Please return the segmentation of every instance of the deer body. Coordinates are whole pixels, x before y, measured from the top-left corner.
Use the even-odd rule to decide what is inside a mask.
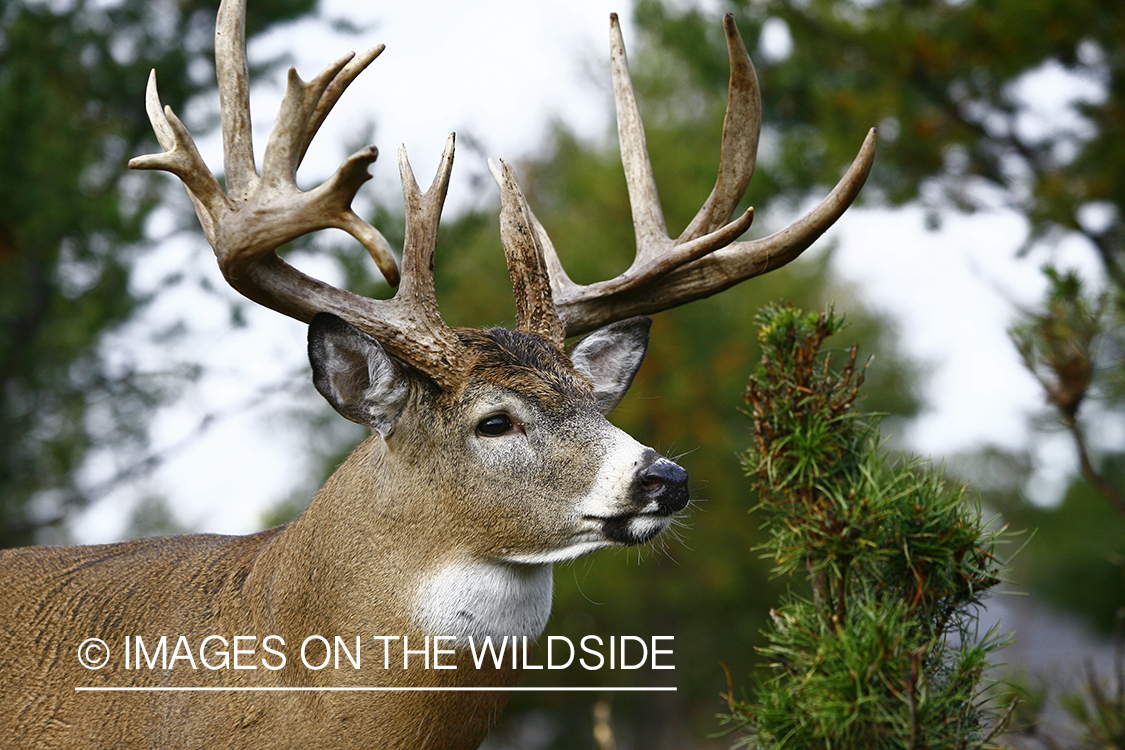
[[[6,561],[12,574],[31,576],[51,587],[49,591],[13,592],[50,598],[50,605],[17,637],[39,636],[50,652],[19,648],[5,651],[4,711],[0,723],[6,746],[57,748],[259,748],[477,747],[505,700],[503,693],[194,693],[75,693],[76,685],[173,686],[378,686],[406,678],[412,686],[438,686],[455,680],[458,685],[508,685],[516,679],[514,671],[477,670],[465,659],[446,659],[459,667],[458,671],[382,670],[381,654],[363,670],[315,672],[297,664],[293,652],[288,667],[273,673],[252,657],[256,670],[159,669],[122,670],[119,658],[101,674],[77,668],[74,643],[59,643],[58,619],[66,619],[72,632],[101,632],[111,644],[121,645],[112,633],[180,634],[196,645],[209,635],[276,634],[293,646],[309,633],[364,633],[365,647],[374,646],[369,635],[394,631],[422,644],[422,633],[407,621],[395,625],[395,598],[379,591],[359,596],[334,583],[352,576],[334,566],[339,560],[310,561],[293,555],[291,547],[307,530],[297,523],[248,537],[186,537],[169,542],[141,541],[76,550],[62,549],[51,559]],[[98,604],[83,601],[83,594],[95,580],[102,597]]]
[[[687,504],[686,473],[608,424],[597,405],[616,402],[640,361],[649,327],[644,320],[612,325],[626,370],[578,372],[562,354],[527,334],[466,332],[480,358],[460,394],[443,393],[389,358],[374,341],[332,318],[314,322],[311,338],[315,373],[332,401],[354,417],[360,410],[381,427],[346,460],[300,517],[283,526],[246,537],[195,535],[85,547],[14,550],[0,553],[5,579],[16,585],[0,642],[3,703],[16,709],[0,721],[0,731],[33,747],[476,747],[499,711],[504,693],[413,692],[402,694],[223,693],[220,697],[181,692],[132,695],[74,692],[76,686],[411,687],[512,685],[518,670],[471,662],[466,639],[537,637],[547,622],[551,599],[551,564],[614,542],[611,535],[638,534],[634,542],[649,539]],[[171,669],[123,666],[124,636],[184,636],[193,649],[209,636],[253,635],[243,669],[191,668],[184,655]],[[313,670],[299,662],[296,647],[311,635],[362,641],[365,668]],[[403,638],[416,651],[435,635],[449,638],[443,669],[425,668],[416,654],[412,668],[400,669]],[[118,654],[103,670],[88,671],[74,658],[79,642],[89,636],[106,640]],[[500,413],[515,422],[505,435],[480,434],[480,422]],[[285,668],[269,669],[281,660],[263,649],[266,635],[288,656]],[[386,383],[364,378],[381,366],[392,370]],[[78,639],[59,642],[59,622]],[[353,390],[332,390],[334,378]],[[393,636],[392,648],[373,639]]]
[[[438,314],[433,275],[438,226],[453,160],[452,135],[431,187],[421,191],[403,150],[399,153],[406,221],[401,274],[388,242],[349,205],[378,155],[373,146],[359,150],[320,187],[299,191],[294,174],[314,133],[349,83],[383,50],[343,57],[307,83],[293,72],[258,175],[250,138],[243,0],[223,0],[218,12],[216,54],[226,171],[225,188],[205,166],[184,124],[160,104],[153,75],[145,104],[164,153],[134,158],[130,167],[170,171],[183,181],[227,282],[249,299],[308,323],[314,386],[342,416],[369,427],[373,433],[332,476],[302,515],[286,525],[244,537],[195,535],[86,547],[32,548],[0,552],[0,581],[7,605],[0,612],[0,738],[17,748],[471,748],[479,745],[518,676],[516,662],[475,659],[473,640],[537,638],[551,613],[552,565],[605,547],[644,544],[662,532],[688,503],[686,471],[614,427],[604,418],[626,392],[644,356],[651,313],[704,297],[793,260],[853,202],[873,162],[873,131],[842,181],[821,205],[786,230],[762,239],[736,243],[754,214],[734,214],[753,172],[761,114],[757,80],[732,18],[725,19],[732,74],[718,178],[712,194],[678,239],[667,236],[615,16],[611,23],[611,51],[621,146],[637,240],[636,261],[615,279],[582,286],[571,281],[507,164],[492,168],[501,190],[501,237],[516,298],[516,330],[450,329]],[[367,299],[305,276],[277,256],[278,247],[326,226],[344,229],[363,245],[396,292],[390,299]],[[359,637],[361,665],[308,666],[297,654],[314,637],[313,663],[322,664],[337,636],[350,649]],[[111,654],[103,666],[89,670],[77,658],[90,637],[104,640]],[[205,660],[204,645],[213,636],[232,660],[214,668]],[[147,688],[150,692],[86,692],[76,687]],[[160,664],[149,651],[166,636]],[[418,649],[429,640],[431,669]],[[437,668],[437,638],[445,647]]]

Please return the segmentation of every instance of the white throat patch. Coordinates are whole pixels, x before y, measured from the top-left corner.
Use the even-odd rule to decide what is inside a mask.
[[[542,632],[550,615],[553,584],[552,565],[522,565],[488,562],[461,562],[448,565],[424,584],[415,605],[414,619],[426,634],[436,636],[456,636],[461,639],[472,636],[475,640],[490,636],[494,639],[510,636],[537,638]]]

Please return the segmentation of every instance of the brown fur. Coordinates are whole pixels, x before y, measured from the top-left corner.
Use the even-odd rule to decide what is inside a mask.
[[[570,499],[588,491],[601,456],[598,436],[611,428],[593,408],[590,384],[556,347],[532,336],[495,331],[460,333],[475,356],[458,396],[440,392],[415,375],[408,405],[386,442],[375,435],[364,442],[328,481],[304,513],[289,524],[245,537],[194,535],[85,547],[27,548],[0,552],[0,578],[7,606],[0,616],[0,734],[6,746],[26,748],[476,748],[508,697],[503,693],[258,693],[95,693],[74,691],[79,686],[130,686],[513,685],[518,675],[513,669],[473,670],[464,651],[456,657],[459,670],[384,670],[372,636],[407,636],[417,645],[425,636],[409,613],[426,577],[458,559],[495,559],[512,550],[536,551],[557,542],[555,528]],[[150,644],[169,635],[169,653],[181,635],[195,648],[208,635],[282,636],[289,663],[282,670],[193,669],[183,660],[172,670],[123,669],[124,636],[141,636]],[[514,466],[474,462],[470,445],[476,409],[497,399],[513,401],[535,420],[526,439],[536,447],[535,461]],[[363,638],[363,669],[311,671],[299,664],[299,643],[312,634]],[[93,636],[107,641],[113,653],[108,666],[96,671],[85,670],[76,659],[79,643]],[[270,656],[258,642],[251,664]]]
[[[589,380],[576,371],[563,351],[540,337],[501,328],[483,330],[463,329],[458,331],[458,336],[466,345],[470,353],[466,363],[469,379],[484,381],[523,395],[545,410],[556,410],[565,404],[581,403],[591,405],[593,387]]]

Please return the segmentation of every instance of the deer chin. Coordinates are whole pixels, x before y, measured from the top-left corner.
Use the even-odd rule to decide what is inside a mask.
[[[508,555],[503,558],[503,562],[518,565],[549,565],[555,563],[570,561],[613,544],[610,540],[599,533],[595,538],[579,541],[557,549],[518,554]]]
[[[626,513],[606,518],[594,519],[601,523],[602,531],[605,537],[615,543],[627,546],[634,546],[647,543],[654,539],[671,525],[673,516],[669,515],[650,513]]]
[[[502,562],[518,565],[545,565],[570,561],[603,548],[617,546],[634,546],[651,542],[671,525],[674,516],[665,513],[638,511],[629,511],[606,516],[585,516],[580,520],[584,529],[581,540],[555,549],[506,555]]]

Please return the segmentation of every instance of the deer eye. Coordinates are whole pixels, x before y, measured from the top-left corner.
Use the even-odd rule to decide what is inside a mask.
[[[497,437],[506,434],[515,430],[516,426],[508,415],[500,413],[488,416],[480,421],[476,427],[476,431],[478,435],[490,437]]]

